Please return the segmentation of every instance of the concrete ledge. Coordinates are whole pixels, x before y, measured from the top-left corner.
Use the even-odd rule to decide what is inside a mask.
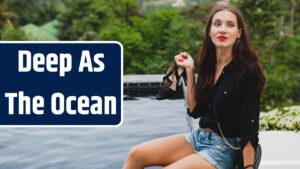
[[[165,74],[151,74],[149,75],[124,75],[123,81],[124,95],[131,97],[154,96],[155,96],[160,88],[162,87],[162,79],[164,75]]]
[[[300,152],[299,154],[300,146],[300,133],[288,131],[267,131],[263,132],[261,131],[259,136],[260,140],[260,143],[262,147],[262,157],[260,167],[260,169],[299,169],[300,167]]]
[[[162,81],[162,77],[163,79],[164,74],[149,74],[147,75],[124,75],[123,78],[123,83],[161,83]]]

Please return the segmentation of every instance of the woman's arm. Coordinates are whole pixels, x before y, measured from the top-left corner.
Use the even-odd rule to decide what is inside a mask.
[[[189,111],[192,112],[196,106],[195,91],[195,71],[194,67],[192,68],[186,68],[187,80],[187,102]]]
[[[243,154],[244,166],[250,165],[254,164],[254,149],[250,141],[249,140],[243,150]],[[249,169],[253,169],[253,167],[248,167],[250,168],[246,168]]]
[[[257,147],[258,145],[259,115],[260,113],[260,92],[256,87],[258,83],[258,76],[255,71],[249,71],[244,75],[244,79],[242,83],[243,87],[243,92],[240,99],[241,102],[239,103],[241,107],[240,114],[239,130],[240,134],[239,133],[241,140],[241,145],[243,152],[243,154],[244,166],[253,165],[254,161],[254,154],[255,152],[254,147]],[[253,167],[247,167],[247,169],[253,169]]]
[[[177,65],[184,68],[186,70],[187,80],[187,102],[189,111],[192,112],[196,106],[195,91],[195,71],[194,62],[192,58],[188,53],[184,52],[177,55],[174,57]]]

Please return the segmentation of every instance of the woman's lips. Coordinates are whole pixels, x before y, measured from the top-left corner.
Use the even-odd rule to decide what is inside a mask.
[[[228,39],[228,37],[224,36],[218,36],[217,39],[221,41],[224,41]]]

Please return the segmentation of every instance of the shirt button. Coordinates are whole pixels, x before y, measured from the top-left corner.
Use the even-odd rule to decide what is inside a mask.
[[[253,123],[254,121],[252,118],[251,122]]]
[[[227,93],[225,90],[224,92],[225,96]]]
[[[211,104],[209,104],[209,107],[211,107]]]
[[[225,74],[225,71],[222,71],[222,74]]]

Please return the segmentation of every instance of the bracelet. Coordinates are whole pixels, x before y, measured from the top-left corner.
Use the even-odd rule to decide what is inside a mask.
[[[250,167],[255,167],[253,166],[255,165],[252,164],[244,166],[244,169],[246,169]]]

